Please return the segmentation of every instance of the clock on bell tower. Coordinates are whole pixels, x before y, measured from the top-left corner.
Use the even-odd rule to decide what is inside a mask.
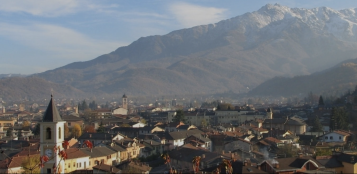
[[[63,121],[57,109],[52,96],[51,94],[51,99],[41,122],[40,123],[40,155],[42,156],[46,155],[50,160],[45,163],[43,168],[41,168],[41,173],[53,173],[54,167],[55,165],[58,171],[60,169],[59,173],[64,173],[64,161],[59,157],[58,153],[54,151],[55,147],[59,147],[62,151],[62,143],[64,140],[64,127],[65,121]]]

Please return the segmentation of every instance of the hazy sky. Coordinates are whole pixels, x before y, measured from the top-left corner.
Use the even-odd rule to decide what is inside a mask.
[[[98,56],[113,51],[119,47],[127,45],[141,37],[152,35],[164,35],[171,31],[203,24],[215,23],[219,21],[257,10],[266,4],[278,3],[289,7],[312,8],[324,6],[336,9],[357,8],[356,0],[270,0],[182,0],[178,1],[170,0],[95,0],[23,0],[0,0],[0,74],[11,73],[32,74],[63,66],[69,63],[94,59]]]

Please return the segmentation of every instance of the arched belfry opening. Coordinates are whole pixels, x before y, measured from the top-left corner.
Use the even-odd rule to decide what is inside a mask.
[[[51,128],[48,127],[46,130],[46,139],[51,139]]]

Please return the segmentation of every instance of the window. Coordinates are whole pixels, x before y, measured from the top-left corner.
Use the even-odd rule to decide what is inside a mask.
[[[334,139],[332,138],[334,137],[330,136],[330,140]]]
[[[61,127],[58,128],[58,134],[60,140],[61,138]]]
[[[325,137],[326,141],[328,138],[326,135]]]
[[[101,162],[102,165],[104,163],[104,159],[102,159]]]
[[[75,161],[73,164],[73,167],[75,167]]]
[[[71,126],[71,124],[72,123],[68,122],[68,126]]]
[[[68,163],[68,168],[70,168],[70,163]]]
[[[47,128],[46,131],[46,139],[51,139],[51,128]]]
[[[81,163],[79,163],[79,167],[81,168]]]
[[[47,168],[47,174],[51,174],[51,169],[49,168]]]
[[[99,165],[99,161],[97,159],[95,162],[95,165]]]

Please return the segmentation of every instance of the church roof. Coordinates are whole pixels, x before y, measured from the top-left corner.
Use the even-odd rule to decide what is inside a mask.
[[[43,122],[56,122],[63,121],[61,117],[53,100],[53,96],[51,94],[51,99],[49,103],[45,113],[43,117]]]

